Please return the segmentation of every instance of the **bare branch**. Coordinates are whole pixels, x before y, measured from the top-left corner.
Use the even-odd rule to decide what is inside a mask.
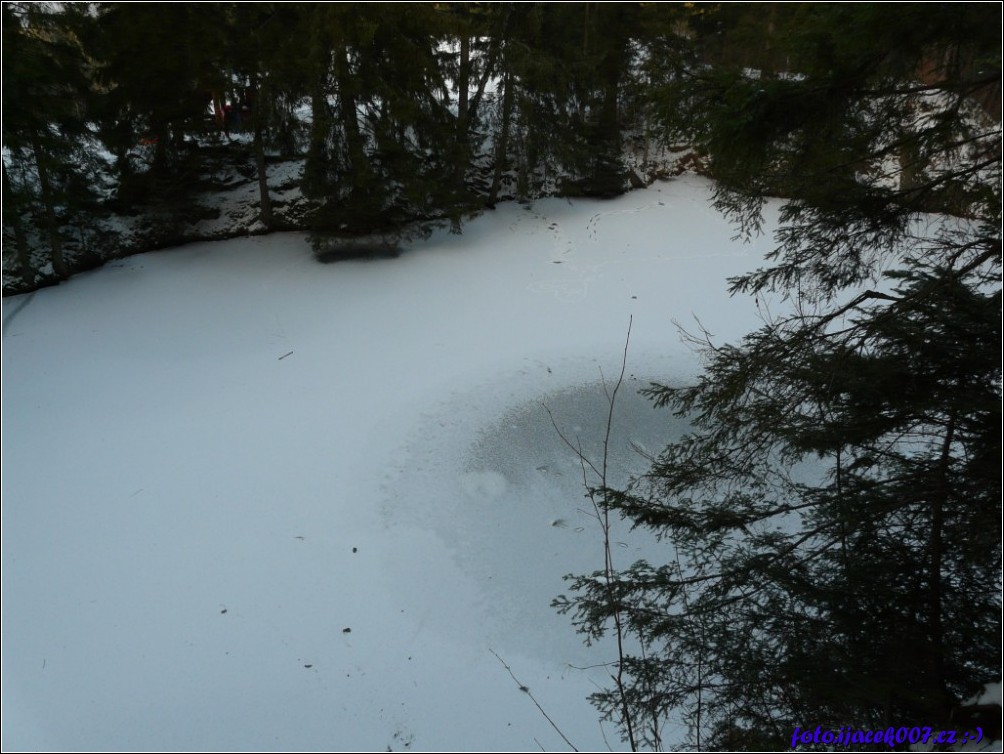
[[[529,697],[544,717],[573,751],[577,752],[580,751],[576,748],[534,697],[529,687],[523,684],[514,674],[511,668],[494,650],[489,648],[489,650],[499,661],[507,671],[517,685],[519,689]]]

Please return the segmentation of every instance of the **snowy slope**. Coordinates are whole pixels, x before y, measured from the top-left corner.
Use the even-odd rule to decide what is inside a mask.
[[[595,665],[612,658],[609,646],[588,648],[548,603],[563,590],[562,574],[600,568],[599,534],[583,496],[581,469],[550,423],[545,404],[563,430],[594,454],[607,408],[600,379],[616,377],[629,321],[633,316],[627,384],[619,404],[613,449],[619,475],[641,465],[630,444],[656,450],[680,428],[634,394],[649,379],[684,378],[698,368],[671,321],[693,326],[695,316],[721,340],[737,338],[757,324],[753,301],[727,298],[724,280],[757,265],[767,244],[734,244],[730,227],[708,206],[708,182],[688,176],[605,202],[553,200],[502,206],[466,226],[463,236],[435,235],[393,260],[318,265],[298,233],[201,244],[132,257],[59,286],[3,300],[3,748],[8,749],[528,750],[568,748],[492,652],[498,653],[577,748],[619,748],[614,729],[602,730],[586,697],[605,676]],[[651,544],[622,537],[622,565]]]

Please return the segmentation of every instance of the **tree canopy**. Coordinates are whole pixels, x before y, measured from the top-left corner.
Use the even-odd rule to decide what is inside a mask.
[[[222,160],[258,177],[261,229],[308,228],[318,237],[392,230],[415,221],[446,221],[458,233],[465,219],[503,198],[527,198],[556,193],[611,197],[637,183],[622,161],[625,142],[645,132],[648,113],[640,63],[644,50],[679,9],[633,4],[412,3],[339,5],[274,3],[145,4],[108,3],[79,4],[5,3],[5,144],[6,193],[19,210],[4,226],[19,238],[20,270],[7,266],[8,289],[56,281],[89,264],[84,247],[99,248],[98,240],[125,253],[145,243],[133,236],[117,245],[111,215],[148,217],[160,230],[145,242],[156,245],[184,237],[185,226],[213,209],[199,204],[198,193],[220,188],[214,180]],[[304,161],[300,183],[309,209],[294,216],[273,207],[268,166],[281,158]],[[62,202],[64,183],[74,181],[86,190]]]
[[[556,601],[591,638],[613,631],[635,648],[617,657],[617,682],[593,698],[634,747],[663,745],[661,730],[669,720],[686,722],[696,748],[787,749],[794,728],[821,725],[826,729],[950,725],[959,705],[985,683],[1000,680],[1001,456],[1001,165],[999,8],[983,5],[815,5],[766,6],[757,18],[734,7],[715,14],[702,7],[650,63],[661,85],[660,118],[667,135],[699,145],[719,183],[716,203],[746,235],[761,232],[767,199],[784,196],[771,265],[731,281],[731,290],[764,301],[762,326],[737,344],[719,344],[703,331],[690,334],[707,367],[695,385],[652,385],[649,396],[692,422],[693,431],[659,455],[648,473],[627,489],[593,488],[605,508],[657,533],[668,549],[665,563],[641,562],[572,579],[573,595]],[[734,37],[762,39],[761,56],[738,56]]]

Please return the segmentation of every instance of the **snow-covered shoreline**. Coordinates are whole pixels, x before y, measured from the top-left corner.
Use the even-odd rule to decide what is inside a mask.
[[[197,243],[235,239],[286,232],[308,232],[311,216],[322,204],[304,197],[301,184],[306,159],[269,157],[266,168],[273,219],[271,230],[260,218],[260,189],[255,169],[250,159],[248,134],[236,134],[230,142],[194,142],[188,146],[194,153],[211,152],[215,157],[206,161],[199,179],[206,189],[190,193],[188,210],[182,214],[168,202],[149,201],[141,211],[116,212],[111,205],[91,217],[91,227],[86,233],[70,228],[64,229],[64,252],[75,275],[136,255]],[[651,145],[641,153],[627,149],[624,156],[626,173],[635,187],[651,184],[696,166],[692,152]],[[38,272],[33,280],[23,280],[13,258],[4,258],[3,295],[17,295],[60,283],[46,257],[45,239],[35,238],[32,244]],[[413,226],[403,226],[397,230],[402,239],[425,234],[425,228],[449,227],[449,221],[418,221]],[[502,205],[517,198],[511,191],[502,191],[497,202]],[[546,199],[560,193],[557,182],[545,186]]]

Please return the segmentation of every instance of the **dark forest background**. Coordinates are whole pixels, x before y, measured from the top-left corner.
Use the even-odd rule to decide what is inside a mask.
[[[624,165],[625,148],[644,150],[652,140],[651,46],[711,13],[684,5],[447,3],[364,4],[232,3],[78,4],[4,3],[4,227],[11,251],[5,257],[5,287],[22,290],[62,278],[111,256],[186,239],[186,228],[214,211],[195,197],[222,187],[229,169],[259,182],[259,230],[303,229],[346,236],[392,230],[416,221],[446,221],[459,233],[464,219],[502,200],[547,194],[611,197],[643,182]],[[299,186],[307,202],[291,209],[270,197],[266,166],[281,160],[303,160]],[[123,244],[108,216],[149,216],[151,232]],[[729,10],[715,7],[716,24],[731,24]]]
[[[466,219],[501,200],[548,195],[610,197],[685,167],[714,172],[707,144],[694,133],[704,115],[695,115],[684,82],[711,69],[755,71],[766,82],[805,72],[821,51],[790,44],[792,28],[810,29],[824,23],[809,6],[759,4],[628,3],[380,3],[368,4],[232,3],[8,3],[3,4],[4,291],[27,291],[116,257],[198,238],[197,223],[220,213],[205,196],[232,186],[236,176],[258,184],[256,232],[297,229],[313,230],[316,239],[392,231],[417,221],[447,222],[458,233]],[[951,30],[938,43],[909,38],[911,63],[899,73],[937,79]],[[956,73],[971,79],[997,47],[983,32],[955,60]],[[297,202],[274,193],[290,183],[269,186],[268,167],[289,159],[302,161]],[[991,81],[973,96],[993,110],[1000,98]],[[670,147],[677,150],[673,162],[655,157]],[[733,101],[733,112],[747,112],[752,103]]]

